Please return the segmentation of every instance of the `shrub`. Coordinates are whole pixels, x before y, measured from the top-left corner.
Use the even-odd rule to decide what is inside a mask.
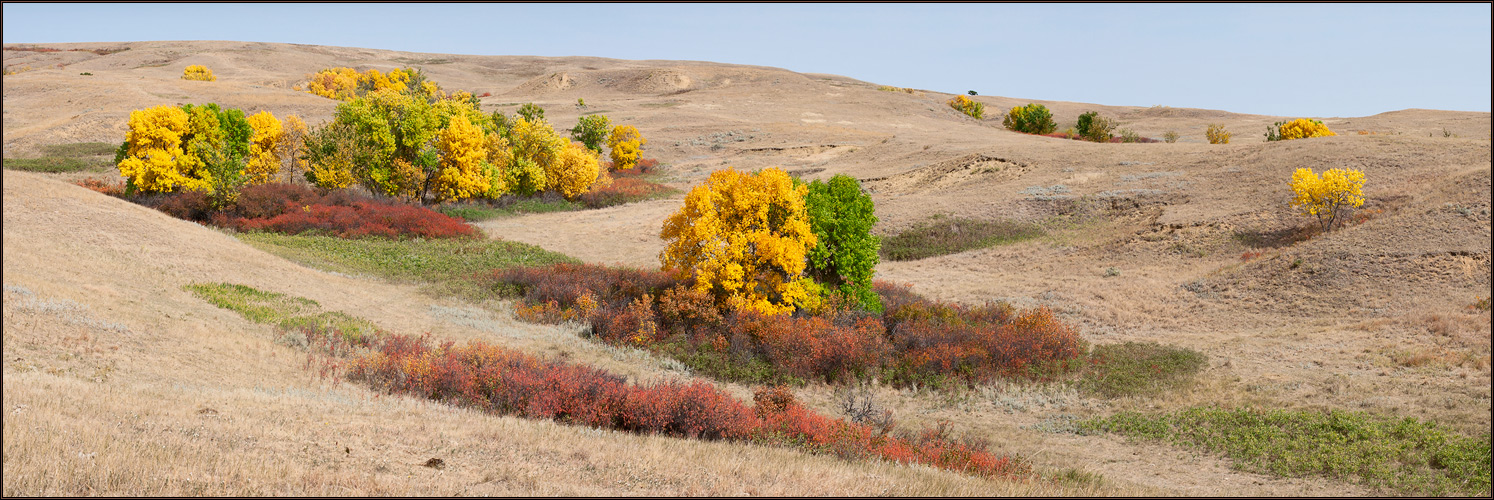
[[[642,136],[636,128],[630,125],[620,125],[612,129],[608,139],[608,143],[613,164],[616,170],[627,170],[633,168],[641,156],[641,149],[648,141]]]
[[[1316,216],[1323,230],[1328,232],[1342,219],[1344,210],[1361,206],[1364,200],[1361,190],[1365,179],[1363,173],[1355,169],[1330,169],[1324,172],[1321,178],[1309,168],[1300,168],[1294,173],[1291,184],[1294,197],[1291,203],[1293,207],[1301,210],[1303,214]]]
[[[710,291],[719,302],[735,309],[751,309],[767,314],[790,312],[812,298],[812,282],[801,277],[806,265],[806,255],[818,240],[810,227],[804,199],[809,188],[794,185],[787,173],[777,168],[768,168],[750,176],[730,169],[714,171],[705,184],[696,187],[687,194],[684,206],[665,221],[660,235],[667,243],[661,257],[661,267],[666,270],[677,269],[690,273],[698,289]]]
[[[1205,134],[1210,144],[1228,144],[1231,134],[1227,131],[1226,131],[1224,126],[1220,124],[1209,124]]]
[[[458,115],[451,118],[448,126],[440,132],[437,144],[440,155],[440,170],[435,173],[433,190],[437,202],[452,201],[483,195],[488,192],[491,185],[490,173],[485,162],[487,155],[485,138],[480,129],[472,124],[466,116]],[[395,173],[401,173],[412,167],[402,159],[396,161]],[[420,177],[417,171],[410,174],[396,175],[401,178]],[[397,191],[409,192],[414,190],[405,188]]]
[[[364,201],[356,201],[349,205],[310,205],[288,210],[278,215],[260,219],[234,219],[225,221],[227,226],[244,231],[263,230],[295,235],[307,232],[319,232],[346,238],[377,236],[389,238],[410,237],[441,238],[472,237],[476,235],[472,227],[457,219],[420,207]]]
[[[1338,135],[1329,130],[1320,120],[1300,118],[1289,122],[1276,122],[1274,129],[1268,126],[1267,141],[1288,140],[1307,138],[1334,136]]]
[[[840,173],[827,182],[815,180],[808,187],[805,203],[811,229],[816,236],[817,244],[809,250],[807,274],[844,300],[861,308],[876,312],[881,312],[881,305],[871,287],[874,269],[879,260],[880,239],[869,232],[878,220],[874,213],[874,204],[868,195],[862,191],[856,179]]]
[[[131,112],[126,139],[127,153],[118,165],[122,175],[127,181],[128,189],[149,192],[169,192],[181,187],[196,189],[206,189],[206,184],[195,171],[182,168],[177,159],[185,156],[183,136],[188,134],[188,114],[180,108],[164,105]]]
[[[1094,111],[1090,111],[1080,115],[1077,122],[1075,129],[1078,135],[1088,141],[1104,143],[1110,142],[1113,136],[1112,131],[1115,126],[1115,122],[1111,119],[1100,116]]]
[[[306,92],[332,99],[347,101],[378,91],[389,90],[400,93],[412,93],[424,96],[433,96],[440,87],[427,80],[423,71],[413,68],[394,69],[385,74],[373,68],[362,74],[351,68],[340,67],[324,69],[307,76],[308,81],[303,88]],[[298,86],[297,90],[303,89]]]
[[[1108,398],[1112,398],[1137,394],[1148,395],[1179,385],[1206,366],[1208,358],[1196,351],[1148,342],[1126,342],[1121,344],[1096,345],[1089,357],[1089,365],[1078,386],[1084,391]]]
[[[590,191],[599,178],[600,170],[597,155],[580,143],[573,142],[568,144],[552,164],[552,169],[546,172],[547,181],[552,188],[568,199],[573,200]]]
[[[125,189],[125,185],[121,180],[111,184],[105,181],[93,178],[87,178],[76,182],[76,185],[110,196],[119,198],[124,197]]]
[[[579,141],[599,156],[602,152],[602,143],[607,137],[610,127],[610,120],[605,115],[595,114],[580,117],[576,126],[570,130],[572,139]]]
[[[602,208],[658,198],[672,194],[678,191],[664,185],[632,177],[623,176],[615,179],[608,186],[595,188],[580,195],[578,200],[584,207],[592,209]]]
[[[1134,143],[1143,142],[1142,137],[1138,134],[1130,129],[1126,128],[1122,128],[1120,131],[1121,138],[1123,143]]]
[[[958,95],[948,101],[947,104],[954,109],[978,120],[982,118],[984,110],[984,104],[973,100],[963,95]]]
[[[216,78],[211,70],[202,65],[190,65],[185,68],[181,78],[185,80],[206,81],[216,81]]]
[[[540,121],[545,119],[545,112],[543,108],[532,103],[524,103],[517,111],[517,115],[532,123]]]
[[[1031,103],[1025,106],[1012,107],[1003,120],[1003,126],[1010,130],[1032,134],[1050,134],[1057,128],[1048,109],[1041,104]]]
[[[1167,130],[1169,131],[1164,132],[1163,136],[1165,143],[1176,143],[1180,136],[1177,132],[1172,130]]]

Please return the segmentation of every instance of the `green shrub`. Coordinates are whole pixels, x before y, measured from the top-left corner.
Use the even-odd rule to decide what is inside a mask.
[[[1128,128],[1124,128],[1119,131],[1123,143],[1136,143],[1141,142],[1141,136],[1137,133]]]
[[[1111,119],[1100,116],[1094,111],[1090,111],[1080,115],[1076,125],[1075,130],[1078,135],[1086,140],[1094,142],[1107,143],[1113,138],[1112,131],[1115,126],[1115,122]]]
[[[587,148],[598,154],[602,152],[601,146],[611,128],[610,120],[605,115],[595,114],[580,117],[577,125],[570,130],[572,139],[582,142]]]
[[[881,312],[881,304],[871,287],[874,268],[879,261],[880,239],[869,231],[878,220],[874,213],[874,204],[868,195],[863,192],[857,180],[844,174],[838,174],[826,182],[816,180],[810,184],[806,200],[806,207],[812,229],[819,242],[810,250],[807,274],[849,303],[874,312]]]
[[[984,111],[984,104],[973,100],[963,95],[958,95],[947,102],[947,104],[954,109],[974,118],[978,120],[982,119]]]
[[[1008,112],[1003,120],[1003,126],[1010,130],[1032,134],[1048,134],[1056,130],[1056,125],[1049,110],[1041,104],[1031,103],[1025,106],[1014,107]]]
[[[1177,132],[1172,130],[1167,130],[1169,131],[1164,132],[1163,136],[1165,143],[1176,143],[1180,136]]]

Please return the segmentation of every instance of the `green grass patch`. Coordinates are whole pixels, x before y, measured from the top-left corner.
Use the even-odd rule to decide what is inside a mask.
[[[1412,417],[1398,418],[1377,416],[1363,412],[1295,410],[1226,409],[1214,407],[1197,407],[1170,414],[1153,415],[1125,412],[1108,417],[1079,422],[1080,429],[1089,432],[1102,431],[1208,450],[1232,458],[1237,469],[1283,477],[1324,476],[1410,496],[1490,496],[1490,434],[1469,438],[1431,422],[1422,422]]]
[[[498,240],[435,239],[392,240],[379,238],[345,239],[327,236],[292,235],[264,232],[238,234],[239,238],[255,247],[308,266],[336,272],[372,275],[394,281],[430,285],[438,295],[457,295],[474,299],[485,298],[488,294],[476,281],[466,278],[475,273],[495,269],[520,266],[541,266],[559,263],[579,263],[575,258],[523,243]]]
[[[337,333],[347,342],[359,345],[376,333],[376,327],[369,321],[339,312],[323,312],[314,300],[272,292],[263,291],[243,285],[223,283],[194,284],[183,287],[198,297],[218,307],[234,311],[253,322],[273,325],[283,330],[315,334]]]
[[[1077,384],[1079,389],[1089,394],[1107,398],[1113,398],[1134,395],[1152,395],[1185,384],[1208,364],[1204,354],[1188,349],[1148,342],[1127,342],[1120,344],[1108,344],[1096,345],[1088,356],[1089,362]]]
[[[1045,232],[1040,225],[1008,221],[989,221],[969,219],[937,217],[896,235],[882,239],[880,252],[882,259],[896,261],[909,261],[1017,242],[1042,236]]]
[[[440,207],[436,211],[449,216],[461,218],[469,222],[474,222],[519,215],[580,210],[585,208],[582,204],[547,194],[523,198],[507,198],[496,204],[473,203],[453,204]]]
[[[98,142],[85,142],[48,145],[43,146],[43,156],[36,158],[4,158],[3,167],[7,169],[49,173],[96,171],[102,171],[112,167],[113,158],[118,144],[113,144]]]

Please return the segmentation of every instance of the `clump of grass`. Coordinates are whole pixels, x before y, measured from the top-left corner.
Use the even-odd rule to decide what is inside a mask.
[[[112,165],[112,159],[118,145],[100,142],[86,142],[49,145],[43,147],[43,156],[35,158],[7,158],[3,160],[4,168],[16,170],[51,173],[94,171],[103,171]]]
[[[1089,355],[1089,366],[1077,384],[1082,391],[1102,397],[1111,398],[1133,395],[1152,395],[1178,386],[1188,381],[1206,365],[1208,359],[1203,354],[1189,349],[1148,342],[1128,342],[1120,344],[1104,344],[1095,346]]]
[[[571,257],[523,243],[498,240],[432,239],[393,240],[377,238],[354,239],[309,235],[292,235],[265,232],[238,234],[239,238],[260,249],[309,266],[337,272],[369,274],[394,281],[434,285],[437,293],[459,295],[471,298],[481,298],[487,294],[474,280],[460,279],[482,271],[514,267],[542,266],[559,263],[574,263],[579,261]]]
[[[218,307],[234,311],[251,321],[274,325],[283,330],[305,332],[338,332],[346,342],[355,344],[366,343],[366,339],[377,330],[369,321],[339,312],[323,312],[314,300],[272,292],[267,292],[243,285],[224,283],[194,283],[183,287],[198,297]]]
[[[1238,469],[1284,477],[1322,476],[1353,481],[1410,496],[1437,495],[1490,496],[1490,434],[1469,438],[1431,422],[1418,421],[1415,417],[1397,418],[1376,416],[1362,412],[1299,410],[1226,409],[1215,407],[1197,407],[1170,414],[1149,415],[1127,412],[1079,423],[1085,431],[1103,431],[1204,449],[1230,457]]]
[[[1040,236],[1046,233],[1039,225],[1008,221],[988,221],[969,219],[935,219],[888,238],[883,238],[880,251],[883,259],[898,261],[915,260],[999,245],[1014,243]]]

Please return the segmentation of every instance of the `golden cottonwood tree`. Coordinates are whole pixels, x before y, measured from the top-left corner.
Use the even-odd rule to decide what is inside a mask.
[[[246,182],[251,185],[263,184],[276,180],[282,162],[279,156],[281,150],[280,143],[285,135],[280,121],[267,111],[262,111],[247,118],[252,130],[249,147],[249,156],[245,168]]]
[[[712,293],[719,303],[736,309],[757,311],[764,314],[779,314],[791,311],[818,298],[818,289],[812,280],[804,276],[807,252],[816,245],[816,237],[811,228],[806,211],[807,186],[795,186],[790,176],[779,168],[769,168],[751,176],[728,169],[713,172],[706,182],[688,192],[684,206],[665,221],[660,235],[668,245],[660,257],[662,268],[682,270],[694,275],[696,289]]]
[[[648,142],[636,128],[630,125],[620,125],[612,129],[608,139],[608,145],[611,150],[610,154],[613,161],[613,170],[626,170],[635,167],[641,155],[641,148]]]
[[[487,155],[485,138],[480,129],[469,121],[465,116],[458,115],[452,118],[448,126],[441,132],[438,144],[440,155],[440,169],[435,177],[433,189],[438,202],[455,201],[482,195],[490,189],[489,169],[485,166]]]
[[[534,166],[525,165],[520,168],[524,185],[537,191],[549,188],[550,184],[547,173],[555,170],[554,165],[570,142],[560,136],[545,120],[541,119],[532,122],[525,118],[520,117],[514,120],[510,133],[512,140],[512,147],[514,158],[526,160]]]
[[[118,165],[121,173],[135,189],[147,192],[170,192],[180,187],[204,190],[208,187],[206,182],[188,175],[180,169],[180,160],[187,156],[183,148],[182,137],[189,132],[189,117],[187,112],[178,107],[164,105],[131,112],[128,124],[127,140],[128,148],[125,158]]]
[[[1342,214],[1348,208],[1361,206],[1365,200],[1361,192],[1365,178],[1363,173],[1354,169],[1330,169],[1324,172],[1321,178],[1309,168],[1298,168],[1294,174],[1290,185],[1294,195],[1292,206],[1298,208],[1305,214],[1316,216],[1325,231],[1331,230],[1337,222],[1341,221]]]

